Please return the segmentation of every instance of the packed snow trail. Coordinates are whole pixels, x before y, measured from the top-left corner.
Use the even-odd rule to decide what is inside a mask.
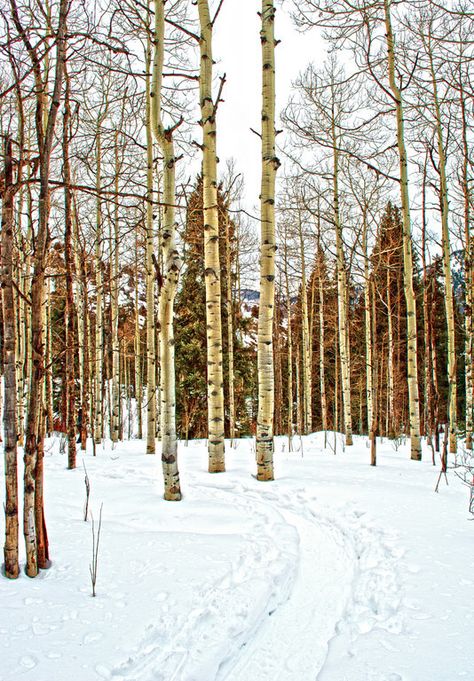
[[[354,437],[354,447],[345,451],[337,436],[337,457],[325,450],[322,434],[303,437],[300,453],[287,454],[284,438],[276,438],[276,481],[262,484],[250,476],[255,467],[251,440],[240,440],[227,453],[227,474],[208,475],[205,442],[180,443],[180,464],[184,497],[178,505],[162,500],[161,459],[144,455],[144,442],[135,441],[98,447],[97,458],[87,454],[86,463],[91,485],[90,507],[96,514],[103,501],[104,507],[96,598],[91,598],[89,573],[91,525],[83,520],[84,470],[68,471],[56,437],[49,441],[46,453],[46,507],[53,565],[32,581],[23,574],[14,582],[0,578],[0,681],[243,681],[455,681],[473,679],[474,535],[467,511],[467,493],[452,474],[437,495],[433,491],[438,473],[429,460],[410,462],[408,442],[395,449],[389,441],[379,443],[379,466],[370,468],[366,439]]]
[[[193,488],[200,497],[207,497],[223,505],[229,504],[243,514],[252,513],[255,520],[254,532],[244,546],[241,557],[230,573],[207,593],[198,593],[199,599],[178,635],[164,646],[157,627],[153,627],[131,658],[115,671],[114,678],[136,681],[212,681],[313,681],[323,667],[331,638],[348,631],[355,636],[377,627],[391,627],[399,616],[400,599],[394,557],[384,543],[384,533],[366,526],[361,519],[364,513],[345,508],[324,508],[302,488],[290,494],[277,482],[264,486],[242,484],[228,475],[219,477],[215,483],[194,481]]]
[[[326,507],[301,487],[292,493],[279,489],[280,483],[274,483],[275,489],[262,492],[244,487],[238,492],[255,500],[257,510],[262,496],[266,502],[279,509],[287,522],[297,528],[300,536],[300,548],[298,576],[290,597],[263,625],[227,676],[217,676],[218,681],[244,681],[251,679],[262,681],[313,681],[324,666],[330,643],[336,639],[350,643],[344,638],[347,631],[354,638],[375,628],[389,629],[397,627],[401,617],[397,556],[385,543],[385,533],[366,524],[363,518],[365,513],[349,507]]]
[[[322,665],[327,654],[327,642],[333,634],[335,625],[343,609],[350,585],[350,565],[345,547],[339,545],[331,529],[305,519],[301,514],[286,510],[281,511],[286,522],[297,529],[300,539],[300,547],[297,578],[288,600],[263,621],[259,630],[241,651],[237,659],[224,661],[217,676],[217,681],[236,681],[254,679],[261,681],[313,681]]]

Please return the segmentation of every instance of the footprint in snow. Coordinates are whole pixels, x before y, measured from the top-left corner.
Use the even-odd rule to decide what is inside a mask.
[[[30,625],[23,623],[21,624],[20,624],[16,627],[16,631],[22,633],[22,632],[26,632],[29,628]]]
[[[29,655],[21,657],[19,661],[20,665],[26,669],[30,670],[36,667],[38,663],[38,659],[34,656],[32,655]]]
[[[49,625],[45,624],[40,621],[41,622],[34,622],[32,625],[32,630],[34,635],[37,636],[41,636],[46,635],[50,633],[51,628]]]

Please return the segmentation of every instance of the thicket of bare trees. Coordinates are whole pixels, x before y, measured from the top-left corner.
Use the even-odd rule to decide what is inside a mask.
[[[275,50],[279,19],[271,0],[259,4],[262,78],[260,216],[251,223],[237,201],[240,177],[218,165],[219,105],[225,95],[225,74],[214,72],[213,35],[218,30],[222,2],[111,2],[99,12],[95,3],[4,0],[1,11],[0,123],[3,155],[0,187],[2,206],[1,250],[5,481],[5,574],[18,577],[18,453],[24,449],[23,525],[29,577],[48,566],[49,556],[43,494],[44,437],[57,430],[67,437],[67,468],[75,468],[77,449],[99,451],[103,441],[145,436],[144,453],[154,454],[160,441],[165,499],[179,501],[178,437],[207,437],[210,472],[225,471],[225,437],[256,435],[257,479],[273,480],[274,435],[304,434],[318,429],[344,432],[347,447],[357,433],[370,435],[375,466],[377,435],[411,438],[411,458],[421,459],[421,437],[426,437],[435,455],[446,427],[451,451],[472,450],[473,410],[473,156],[472,11],[427,0],[423,2],[302,0],[295,4],[294,21],[334,48],[323,65],[310,64],[300,75],[281,118],[285,133],[277,138]],[[260,257],[259,284],[254,277]]]

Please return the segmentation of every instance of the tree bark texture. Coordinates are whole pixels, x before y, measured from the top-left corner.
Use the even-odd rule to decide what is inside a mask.
[[[404,289],[407,311],[407,349],[409,408],[411,447],[411,460],[421,460],[421,448],[417,356],[417,320],[416,301],[413,284],[413,265],[409,195],[407,154],[406,150],[404,128],[404,115],[402,95],[396,81],[395,43],[393,34],[390,10],[391,0],[384,0],[387,55],[389,82],[396,109],[397,137],[397,142],[399,157],[400,183],[403,223],[403,252],[404,274]]]
[[[441,116],[441,110],[438,93],[438,88],[431,44],[431,36],[428,36],[429,41],[425,46],[429,58],[435,119],[436,134],[438,151],[438,168],[440,180],[440,191],[439,195],[442,232],[443,268],[445,284],[445,306],[448,334],[448,382],[449,388],[448,403],[449,451],[454,454],[457,450],[457,373],[453,285],[451,271],[451,253],[450,244],[448,186],[446,172],[446,161],[445,146]]]
[[[275,187],[276,175],[279,164],[275,148],[275,44],[274,31],[275,9],[273,0],[262,0],[261,19],[262,79],[262,110],[261,114],[262,166],[260,199],[261,203],[260,279],[260,295],[258,325],[257,358],[258,382],[258,406],[256,440],[257,478],[263,481],[274,480],[273,460],[274,442],[273,424],[274,402],[273,322],[275,291],[275,254],[276,250],[275,229]]]
[[[161,72],[155,76],[155,71],[162,68],[157,60],[164,49],[157,30],[155,14],[155,48],[153,62],[153,85],[148,75],[146,79],[146,142],[147,176],[146,229],[146,251],[145,258],[146,280],[146,348],[147,370],[147,390],[146,394],[147,412],[147,430],[146,453],[153,455],[156,451],[156,411],[156,368],[155,307],[155,274],[153,262],[154,246],[154,236],[153,232],[154,220],[154,189],[153,152],[153,128],[155,124],[153,107],[161,106],[156,100],[160,97],[155,80],[161,78]],[[148,74],[151,70],[151,45],[148,40],[146,58]],[[156,14],[163,11],[160,0],[156,0],[155,5]],[[158,19],[161,25],[161,18],[159,14]],[[151,96],[153,90],[153,99]]]
[[[14,220],[14,199],[12,141],[5,135],[4,144],[4,173],[5,187],[2,199],[2,227],[1,238],[3,330],[4,414],[3,412],[4,430],[5,489],[5,533],[4,556],[5,575],[9,578],[17,578],[19,574],[19,562],[18,558],[19,544],[17,452],[17,402],[16,379],[16,325],[13,286]]]
[[[153,64],[153,88],[152,109],[153,132],[163,154],[163,202],[164,206],[161,244],[163,268],[163,280],[159,301],[160,339],[160,353],[161,369],[160,373],[162,466],[164,481],[164,499],[171,501],[181,500],[176,429],[175,351],[174,330],[174,304],[181,263],[175,239],[176,232],[175,215],[175,156],[172,129],[165,129],[162,120],[162,74],[164,59],[165,19],[165,0],[156,0],[155,5],[155,48]]]
[[[65,79],[66,85],[63,120],[63,175],[65,186],[64,190],[65,234],[64,240],[65,248],[66,283],[65,319],[66,337],[66,360],[65,364],[66,384],[67,424],[68,469],[74,469],[76,465],[76,408],[75,365],[75,334],[74,319],[75,313],[73,284],[74,272],[73,240],[72,201],[70,185],[71,180],[69,150],[70,128],[70,117],[69,78],[65,71]]]
[[[205,285],[206,291],[207,364],[208,430],[209,472],[221,472],[225,470],[224,424],[223,360],[221,311],[221,293],[219,247],[219,226],[217,192],[216,119],[218,101],[214,102],[212,94],[213,66],[212,43],[212,27],[208,0],[198,0],[200,27],[200,96],[203,160],[202,166],[203,184]]]

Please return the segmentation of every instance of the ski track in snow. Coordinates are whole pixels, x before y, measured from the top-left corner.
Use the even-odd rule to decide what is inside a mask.
[[[314,681],[322,671],[329,649],[350,656],[352,642],[376,628],[396,634],[403,629],[403,613],[397,562],[401,553],[392,547],[392,539],[355,507],[321,507],[316,499],[300,487],[292,493],[279,491],[277,483],[271,483],[272,489],[254,489],[228,477],[215,483],[189,482],[201,495],[254,515],[255,521],[252,534],[247,537],[239,559],[225,577],[210,588],[195,595],[185,623],[179,627],[177,621],[160,619],[148,629],[140,645],[126,661],[116,667],[107,677],[122,681]]]
[[[163,502],[158,460],[139,455],[140,442],[116,452],[106,450],[87,464],[93,485],[93,511],[104,498],[106,510],[97,599],[91,599],[87,573],[90,545],[90,525],[82,521],[83,471],[64,472],[64,457],[47,458],[56,551],[52,568],[33,582],[23,575],[16,583],[3,582],[0,628],[0,680],[79,681],[324,681],[450,681],[472,678],[472,568],[472,538],[465,524],[464,498],[451,486],[434,496],[431,483],[437,477],[429,462],[416,468],[392,453],[387,442],[379,468],[368,468],[363,440],[358,451],[336,459],[323,454],[316,435],[308,440],[310,457],[281,456],[277,481],[258,483],[249,473],[254,464],[249,442],[240,443],[229,459],[229,472],[214,477],[206,473],[207,453],[200,442],[190,446],[182,460],[185,499],[177,506]]]

